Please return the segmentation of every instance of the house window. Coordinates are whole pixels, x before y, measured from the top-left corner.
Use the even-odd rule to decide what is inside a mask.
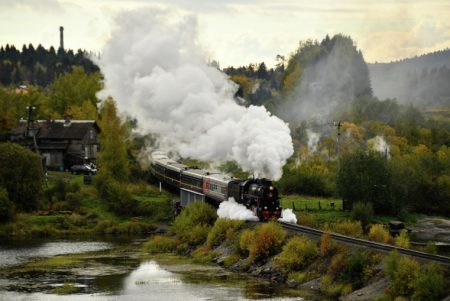
[[[91,129],[89,132],[89,136],[92,141],[94,138],[94,131]]]

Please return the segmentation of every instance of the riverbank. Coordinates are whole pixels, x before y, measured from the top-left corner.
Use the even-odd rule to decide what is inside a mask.
[[[156,187],[145,182],[129,183],[127,189],[138,204],[139,211],[137,215],[132,217],[120,216],[108,210],[107,205],[101,201],[94,186],[90,184],[85,184],[83,175],[73,175],[67,172],[60,172],[50,171],[48,175],[47,187],[45,195],[41,196],[42,201],[38,211],[17,213],[10,221],[0,224],[0,237],[57,237],[86,235],[125,234],[147,234],[156,230],[160,223],[166,223],[173,219],[172,202],[173,196],[166,192],[159,192]]]
[[[450,293],[450,271],[445,267],[434,264],[420,263],[415,260],[392,253],[388,255],[355,247],[350,247],[336,243],[326,233],[318,243],[300,235],[289,235],[276,223],[254,224],[214,218],[215,211],[209,210],[204,204],[197,204],[187,208],[178,216],[167,236],[156,236],[143,245],[143,250],[150,254],[161,253],[175,253],[192,257],[194,261],[204,263],[216,263],[230,270],[261,278],[297,290],[308,290],[320,295],[319,300],[405,300],[414,297],[414,300],[439,300]]]
[[[146,255],[141,252],[142,238],[122,237],[115,236],[109,239],[92,241],[54,240],[43,239],[30,241],[22,241],[19,246],[14,239],[0,246],[0,300],[20,299],[47,300],[112,300],[191,300],[216,299],[225,301],[265,299],[274,297],[284,301],[302,300],[298,292],[265,280],[230,271],[215,264],[198,264],[188,257],[171,254],[153,255]],[[4,256],[6,251],[19,258],[11,263],[12,256]],[[315,300],[313,297],[306,300]]]

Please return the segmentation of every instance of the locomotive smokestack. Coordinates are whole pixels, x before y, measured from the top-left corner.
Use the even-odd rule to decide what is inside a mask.
[[[63,26],[60,26],[59,31],[60,29],[60,49],[62,49],[63,51],[64,47],[64,38],[63,34],[64,28]]]

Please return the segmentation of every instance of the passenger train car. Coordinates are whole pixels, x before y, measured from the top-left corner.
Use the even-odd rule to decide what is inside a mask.
[[[163,153],[159,152],[154,152],[152,156],[150,171],[155,178],[164,183],[180,190],[194,199],[204,199],[215,204],[234,198],[234,200],[252,210],[259,219],[265,221],[273,218],[278,219],[281,215],[281,208],[277,190],[269,179],[251,179],[243,180],[235,178],[216,172],[209,171],[187,166],[177,162],[169,158]]]

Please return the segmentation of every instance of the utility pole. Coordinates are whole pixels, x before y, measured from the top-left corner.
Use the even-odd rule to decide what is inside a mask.
[[[333,125],[337,127],[337,140],[336,149],[337,157],[339,157],[340,147],[340,143],[341,129],[342,125],[341,121],[335,122],[337,121],[333,122]]]
[[[33,138],[33,142],[34,150],[41,160],[40,165],[39,163],[41,174],[44,180],[45,178],[46,180],[46,173],[44,169],[44,167],[42,163],[42,157],[41,157],[37,143],[36,136],[37,129],[34,126],[34,121],[32,118],[33,109],[34,110],[37,108],[34,106],[27,106],[28,114],[27,127],[26,134],[27,138],[31,137]],[[45,179],[44,182],[45,187],[47,187],[47,182]]]
[[[27,106],[28,114],[27,127],[27,131],[26,133],[27,137],[32,137],[33,139],[33,144],[35,152],[39,155],[40,155],[36,139],[36,130],[34,126],[34,121],[32,118],[33,109],[34,110],[37,108],[34,106]]]

